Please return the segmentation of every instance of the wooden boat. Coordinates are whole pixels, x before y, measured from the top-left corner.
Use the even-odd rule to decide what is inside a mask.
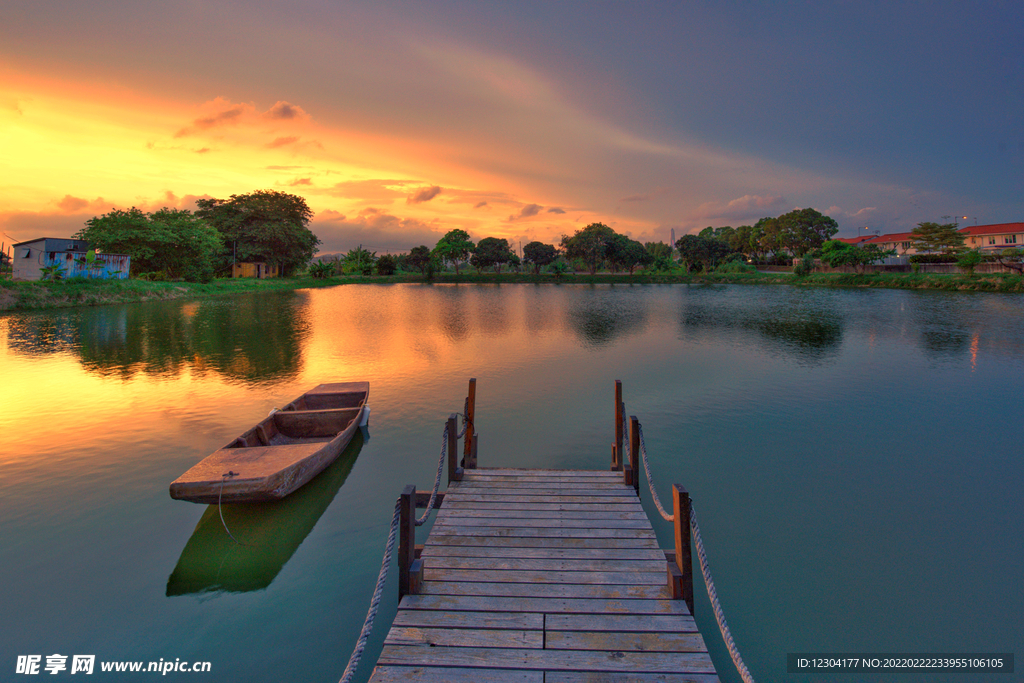
[[[369,391],[368,382],[322,384],[293,401],[283,409],[274,411],[264,420],[190,469],[169,485],[172,498],[207,504],[268,501],[283,498],[307,483],[335,460],[351,440],[361,421]]]

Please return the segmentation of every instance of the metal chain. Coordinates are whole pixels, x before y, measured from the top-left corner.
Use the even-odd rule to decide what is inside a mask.
[[[733,639],[717,596],[713,580],[711,576],[707,558],[696,517],[695,507],[691,503],[690,512],[690,525],[694,540],[701,569],[712,607],[724,641],[735,665],[744,683],[754,683],[754,679],[745,665]]]
[[[441,448],[435,480],[429,501],[425,511],[422,516],[415,519],[415,526],[422,526],[426,521],[434,506],[441,479],[445,457],[447,452],[448,429],[447,423],[442,433]]]
[[[379,606],[386,581],[399,525],[400,515],[400,498],[396,502],[388,538],[375,590],[361,631],[355,647],[339,683],[349,683],[355,674],[358,667],[359,661],[367,643]]]
[[[655,489],[649,466],[643,434],[642,426],[638,421],[637,425],[639,433],[640,449],[640,453],[645,472],[646,479],[654,502],[662,518],[669,522],[675,522],[675,516],[667,513],[664,508]]]

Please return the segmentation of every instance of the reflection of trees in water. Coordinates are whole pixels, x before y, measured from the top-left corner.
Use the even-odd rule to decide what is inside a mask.
[[[550,285],[544,285],[538,284],[527,285],[522,298],[524,304],[523,317],[526,328],[530,333],[537,333],[545,331],[554,326],[559,315],[551,304],[556,299],[554,295],[557,290],[552,289]]]
[[[433,290],[438,298],[437,319],[438,326],[448,339],[454,341],[461,341],[469,336],[470,330],[468,317],[466,313],[467,295],[467,290],[457,285],[436,286]]]
[[[22,318],[12,325],[11,348],[24,353],[70,351],[78,355],[85,369],[101,374],[130,378],[138,373],[157,376],[176,376],[187,366],[200,374],[210,370],[232,379],[254,382],[291,377],[300,370],[303,343],[308,333],[308,324],[301,315],[301,298],[294,292],[236,296],[199,302],[152,302],[82,309],[63,315],[40,315]]]
[[[503,290],[500,284],[486,286],[476,291],[477,314],[481,331],[492,336],[506,336],[509,332],[511,327],[509,318],[508,307],[509,288],[507,287]]]
[[[843,314],[831,301],[805,297],[794,297],[784,301],[775,299],[764,301],[745,299],[728,299],[711,296],[698,296],[685,299],[680,315],[680,325],[685,331],[708,329],[729,329],[755,333],[766,343],[769,352],[780,352],[801,362],[819,363],[837,353],[843,340],[845,322]]]
[[[646,326],[646,303],[635,290],[622,292],[592,289],[580,291],[567,311],[568,326],[586,346],[598,347],[606,345],[623,335],[642,332]]]
[[[976,295],[962,295],[939,293],[923,293],[913,310],[916,324],[920,332],[920,345],[926,355],[935,358],[946,358],[966,353],[970,347],[972,334],[972,324],[975,311],[973,307],[977,302]]]

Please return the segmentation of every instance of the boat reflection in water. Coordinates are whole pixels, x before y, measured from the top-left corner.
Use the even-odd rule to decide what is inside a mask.
[[[270,585],[316,524],[346,480],[364,444],[369,438],[367,427],[361,427],[336,461],[307,484],[282,500],[273,502],[224,504],[220,506],[225,521],[222,525],[217,505],[209,505],[197,525],[168,580],[166,595],[171,596],[219,591],[230,592],[245,592],[263,589]],[[225,530],[225,523],[237,543]]]

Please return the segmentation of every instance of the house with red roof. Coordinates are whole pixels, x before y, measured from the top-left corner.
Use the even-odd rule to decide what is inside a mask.
[[[873,245],[884,251],[895,249],[897,256],[903,256],[912,255],[918,253],[911,232],[895,233],[873,236],[858,245],[864,247],[864,246]]]
[[[997,253],[1008,248],[1024,247],[1024,222],[1017,222],[976,226],[967,226],[960,229],[961,233],[965,235],[965,245],[970,249],[977,249],[983,252]]]

